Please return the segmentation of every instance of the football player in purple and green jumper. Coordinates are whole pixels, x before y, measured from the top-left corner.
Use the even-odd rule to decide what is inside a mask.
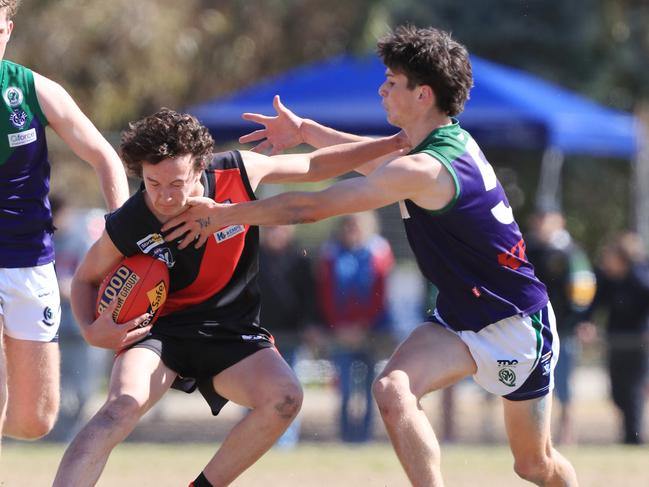
[[[54,251],[52,243],[54,229],[48,195],[50,187],[50,167],[44,129],[48,124],[77,156],[89,163],[97,173],[107,206],[111,209],[119,207],[128,197],[127,179],[118,155],[60,85],[18,64],[2,59],[14,25],[13,18],[20,0],[0,0],[0,96],[0,280],[0,435],[23,439],[36,439],[48,433],[55,422],[59,404],[59,350],[57,341],[60,316],[59,292],[54,269]],[[116,327],[109,333],[123,337],[126,332]]]
[[[521,478],[541,486],[578,486],[575,469],[552,445],[550,434],[553,370],[560,352],[554,316],[546,291],[525,256],[525,244],[502,187],[476,141],[454,118],[462,111],[473,83],[468,51],[443,31],[402,25],[378,42],[378,51],[386,67],[386,78],[379,90],[389,123],[404,130],[414,148],[406,155],[357,167],[366,177],[346,179],[318,192],[289,192],[266,199],[234,205],[220,205],[205,199],[195,199],[186,213],[166,223],[167,228],[183,224],[166,238],[173,239],[186,233],[184,245],[199,237],[198,246],[207,235],[230,224],[276,225],[313,222],[336,215],[369,210],[398,202],[406,233],[421,271],[439,290],[435,311],[399,346],[374,384],[373,392],[392,444],[413,486],[443,486],[440,464],[440,445],[419,401],[429,392],[445,388],[470,375],[485,390],[502,397],[506,430],[514,460],[514,470]],[[242,138],[242,142],[264,139],[257,149],[277,151],[303,142],[318,147],[362,139],[300,118],[276,101],[277,117],[248,114],[243,117],[262,123],[266,127]]]

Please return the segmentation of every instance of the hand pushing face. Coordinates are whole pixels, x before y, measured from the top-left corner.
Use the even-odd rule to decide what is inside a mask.
[[[202,195],[203,187],[200,181],[200,172],[195,169],[190,153],[179,157],[166,159],[156,164],[146,163],[142,164],[142,176],[145,184],[147,204],[157,217],[163,222],[179,214],[186,209],[188,197]]]

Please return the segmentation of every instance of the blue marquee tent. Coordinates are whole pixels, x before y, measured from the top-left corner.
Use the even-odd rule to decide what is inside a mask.
[[[550,148],[561,153],[633,158],[638,149],[638,130],[636,119],[631,115],[601,106],[590,100],[516,69],[496,64],[474,56],[472,62],[475,85],[460,120],[463,126],[471,132],[481,145],[515,147],[545,150]],[[219,143],[237,139],[255,126],[241,119],[242,112],[273,114],[272,99],[275,94],[280,94],[284,103],[301,116],[313,119],[338,129],[361,134],[379,134],[392,133],[395,129],[388,124],[377,91],[384,78],[385,67],[375,54],[362,57],[342,56],[297,68],[229,95],[189,108],[212,132]]]

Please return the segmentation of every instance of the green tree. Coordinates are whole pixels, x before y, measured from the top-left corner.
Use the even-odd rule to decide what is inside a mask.
[[[24,2],[15,20],[16,28],[8,54],[10,59],[27,65],[66,86],[82,107],[100,128],[120,129],[128,121],[164,106],[181,108],[253,83],[261,78],[314,59],[324,58],[349,49],[365,21],[365,13],[376,0],[358,0],[353,10],[345,0],[331,0],[325,8],[317,0],[258,0],[217,2],[202,0],[115,0],[109,1],[64,0]]]

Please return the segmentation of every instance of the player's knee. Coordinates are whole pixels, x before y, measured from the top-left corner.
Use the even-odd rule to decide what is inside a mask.
[[[296,377],[291,378],[290,376],[285,379],[271,385],[264,395],[261,402],[258,406],[265,410],[272,422],[290,423],[297,415],[302,407],[302,400],[304,396],[302,391],[302,387]]]
[[[386,406],[390,402],[392,401],[397,388],[397,385],[393,379],[389,376],[379,376],[374,382],[372,386],[372,392],[375,400],[379,408]]]
[[[145,411],[145,405],[141,403],[132,396],[124,395],[108,400],[97,414],[101,424],[107,428],[121,428],[128,427],[132,425],[134,426]]]
[[[407,381],[395,374],[387,374],[379,377],[374,383],[372,387],[372,391],[379,410],[384,418],[388,418],[392,416],[401,417],[402,413],[407,407],[409,402],[416,402],[416,399],[408,387]]]
[[[26,432],[26,439],[38,439],[48,434],[53,428],[56,421],[57,415],[56,413],[52,414],[44,415],[41,417],[37,418],[37,420],[30,424]]]
[[[24,416],[18,417],[12,416],[5,426],[5,434],[16,439],[27,440],[36,440],[48,434],[52,429],[56,421],[57,415],[57,410],[55,410],[41,412],[32,416]]]
[[[529,458],[516,459],[514,466],[514,470],[517,475],[523,479],[536,484],[541,485],[550,476],[552,468],[552,463],[550,458],[543,456],[534,456]]]
[[[303,391],[299,382],[296,378],[295,380],[290,380],[274,388],[271,399],[269,402],[272,406],[273,415],[281,421],[291,422],[297,415],[301,408],[303,400]]]

